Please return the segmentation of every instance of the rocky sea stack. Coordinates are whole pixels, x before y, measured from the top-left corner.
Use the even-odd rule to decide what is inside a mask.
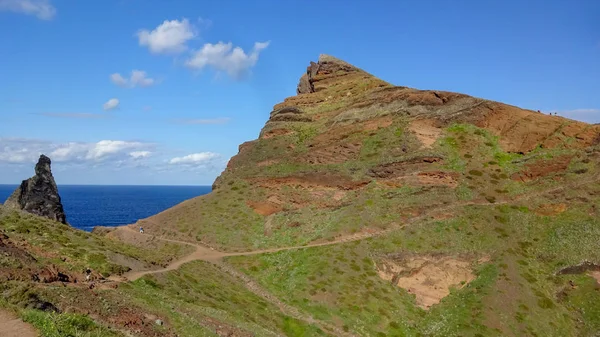
[[[35,167],[35,176],[23,181],[20,185],[6,201],[3,205],[9,208],[17,209],[41,216],[66,224],[66,217],[56,183],[51,172],[51,159],[42,154],[39,159]]]

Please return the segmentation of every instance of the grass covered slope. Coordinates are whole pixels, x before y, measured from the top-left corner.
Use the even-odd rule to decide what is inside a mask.
[[[328,335],[317,327],[286,315],[275,305],[265,301],[246,288],[244,282],[214,266],[203,262],[193,262],[173,271],[145,277],[133,282],[126,282],[119,275],[128,270],[155,269],[182,255],[191,253],[189,246],[152,239],[134,241],[137,246],[75,229],[69,226],[27,213],[6,209],[0,205],[0,309],[13,311],[39,331],[43,337],[68,336],[214,336],[233,334],[237,336]],[[84,271],[89,267],[92,271],[92,282],[86,282]],[[119,237],[132,242],[132,238]]]
[[[340,322],[343,328],[364,336],[535,336],[593,336],[600,331],[600,324],[595,315],[600,309],[600,286],[592,273],[596,267],[582,268],[576,273],[560,273],[563,269],[589,261],[599,262],[600,224],[599,220],[600,188],[597,183],[577,190],[567,190],[523,202],[501,205],[477,205],[460,207],[450,215],[434,217],[381,237],[332,246],[254,256],[232,257],[228,261],[259,281],[261,285],[286,301],[314,314],[316,318]],[[586,198],[568,204],[567,208],[558,205],[571,198]],[[461,279],[465,272],[473,275]],[[439,293],[446,286],[447,291]]]
[[[36,265],[43,266],[54,265],[58,268],[63,268],[65,273],[74,279],[83,279],[85,269],[90,268],[100,277],[107,277],[114,274],[121,274],[133,268],[152,268],[156,266],[165,265],[174,258],[189,253],[190,249],[186,246],[160,241],[149,243],[144,247],[130,245],[75,229],[67,225],[62,225],[48,219],[23,212],[7,209],[0,205],[0,231],[15,244],[22,247],[25,252],[32,254],[36,261]],[[6,263],[10,264],[7,259]]]

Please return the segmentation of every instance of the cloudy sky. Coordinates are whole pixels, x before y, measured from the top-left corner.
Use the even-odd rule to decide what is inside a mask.
[[[308,63],[322,53],[335,55],[395,84],[419,88],[456,91],[536,110],[552,111],[584,121],[600,123],[600,47],[600,1],[475,1],[447,2],[435,1],[407,2],[334,0],[312,4],[300,1],[198,1],[126,0],[85,1],[59,0],[0,0],[0,183],[13,184],[30,176],[40,152],[51,157],[58,184],[211,184],[241,143],[256,138],[275,104],[294,94],[297,82]]]

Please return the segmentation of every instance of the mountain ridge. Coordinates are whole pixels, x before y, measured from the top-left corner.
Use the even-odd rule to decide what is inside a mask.
[[[231,158],[226,168],[213,184],[213,191],[217,191],[225,183],[233,184],[240,179],[251,185],[257,184],[259,188],[277,188],[289,183],[303,185],[306,189],[314,187],[331,188],[336,186],[341,191],[354,189],[351,185],[372,180],[372,170],[392,170],[409,165],[422,168],[429,165],[417,162],[421,159],[449,165],[439,153],[432,157],[432,146],[444,137],[444,129],[457,124],[471,125],[488,133],[487,138],[497,137],[496,152],[504,156],[527,155],[538,149],[581,149],[600,143],[600,128],[584,123],[462,94],[443,91],[414,89],[394,86],[356,67],[327,55],[322,55],[317,63],[312,61],[298,83],[298,93],[275,105],[258,138],[240,145],[238,154]],[[395,127],[402,136],[395,139],[388,135],[387,141],[395,143],[383,153],[370,154],[381,157],[368,167],[362,164],[370,159],[362,155],[370,134],[374,134]],[[247,204],[262,216],[269,216],[285,208],[284,203],[299,203],[292,197],[285,200],[275,194],[266,197],[272,200],[246,200]],[[423,172],[412,180],[445,182],[456,186],[456,173],[437,170],[433,172]],[[159,223],[171,209],[149,219]],[[335,208],[335,196],[331,195],[328,204]],[[357,174],[359,168],[349,169],[353,165],[361,168],[363,174]],[[183,207],[193,201],[186,201],[179,206]],[[456,162],[466,158],[451,158]],[[303,87],[312,89],[305,92]],[[318,180],[329,180],[322,183]]]

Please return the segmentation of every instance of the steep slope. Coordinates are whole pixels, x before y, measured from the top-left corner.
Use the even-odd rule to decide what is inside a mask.
[[[51,159],[44,155],[41,155],[35,167],[35,175],[27,180],[23,180],[21,184],[5,202],[4,205],[10,208],[22,210],[34,214],[46,217],[53,220],[66,224],[66,217],[58,190],[53,176],[51,170]]]
[[[298,86],[298,94],[275,106],[258,139],[241,145],[238,154],[229,161],[227,168],[215,182],[213,194],[190,200],[142,222],[150,232],[208,244],[227,250],[239,250],[307,243],[312,241],[375,228],[383,228],[402,218],[402,213],[414,212],[427,207],[424,203],[455,202],[459,195],[470,195],[474,199],[496,198],[523,187],[511,180],[497,178],[518,175],[523,165],[536,160],[539,151],[567,151],[585,148],[599,142],[600,127],[456,93],[393,86],[353,66],[329,56],[322,55],[317,63],[311,63]],[[388,196],[401,187],[423,189],[411,202],[398,203],[397,199]],[[488,165],[496,165],[493,179],[473,184],[480,176],[470,177],[468,171],[479,171]],[[566,169],[571,161],[567,155],[563,161],[559,171]],[[367,213],[359,211],[373,203],[377,209]]]

